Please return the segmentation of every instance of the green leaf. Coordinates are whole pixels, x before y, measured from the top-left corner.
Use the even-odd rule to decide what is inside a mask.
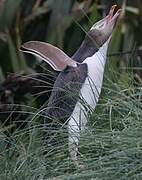
[[[27,65],[25,57],[23,54],[23,52],[21,52],[18,48],[17,53],[17,54],[19,58],[20,69],[24,71],[25,73],[27,69]],[[19,48],[21,45],[21,41],[19,33],[17,35],[17,47]]]
[[[9,50],[10,54],[12,67],[14,72],[20,72],[20,65],[18,61],[18,56],[17,55],[15,46],[9,33],[7,33],[7,38]]]
[[[8,28],[11,24],[15,14],[17,11],[22,0],[6,0],[4,4],[3,10],[0,17],[0,30],[2,31],[6,29],[7,26]]]
[[[95,2],[91,9],[91,13],[90,18],[91,22],[94,23],[99,19],[101,18],[98,13],[97,8],[97,4],[96,6]]]
[[[3,82],[5,79],[5,77],[1,67],[0,65],[0,82]]]

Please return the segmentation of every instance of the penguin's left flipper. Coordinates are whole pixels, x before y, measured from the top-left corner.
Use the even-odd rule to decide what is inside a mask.
[[[50,64],[53,69],[57,71],[62,71],[68,66],[73,67],[77,67],[77,63],[67,55],[60,49],[48,43],[37,41],[28,41],[21,46],[20,50],[24,52],[32,54],[40,58],[46,62],[46,63]]]

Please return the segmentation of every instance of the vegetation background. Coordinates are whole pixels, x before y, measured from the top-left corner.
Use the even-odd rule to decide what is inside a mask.
[[[118,179],[141,179],[142,175],[142,103],[141,99],[142,91],[142,35],[142,0],[95,0],[28,0],[0,0],[0,179],[4,180],[39,179],[99,179],[103,180]],[[45,156],[44,151],[45,151],[42,140],[43,136],[43,112],[46,107],[54,81],[57,75],[50,67],[29,55],[25,55],[19,51],[21,43],[31,40],[38,40],[48,42],[61,48],[70,56],[76,51],[90,27],[98,20],[105,16],[112,4],[116,4],[123,9],[123,13],[114,33],[109,50],[107,63],[104,80],[103,88],[100,100],[96,109],[89,121],[86,131],[82,132],[78,156],[81,167],[76,167],[69,159],[67,141],[63,138],[64,146],[58,148],[55,155],[51,149]],[[67,133],[62,128],[61,133]]]

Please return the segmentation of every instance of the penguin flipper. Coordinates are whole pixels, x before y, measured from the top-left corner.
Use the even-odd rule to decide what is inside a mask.
[[[52,68],[57,71],[63,71],[67,66],[76,67],[77,67],[77,63],[67,55],[60,49],[48,43],[37,41],[28,41],[21,46],[20,50],[24,52],[32,54],[40,58],[50,65],[51,65]]]

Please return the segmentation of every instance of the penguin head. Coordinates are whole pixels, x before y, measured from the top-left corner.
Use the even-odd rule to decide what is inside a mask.
[[[86,37],[86,40],[89,41],[93,41],[98,48],[101,46],[110,38],[113,31],[114,27],[121,12],[121,9],[118,9],[115,14],[115,9],[117,5],[113,5],[110,10],[107,16],[101,20],[94,24],[88,33]]]

